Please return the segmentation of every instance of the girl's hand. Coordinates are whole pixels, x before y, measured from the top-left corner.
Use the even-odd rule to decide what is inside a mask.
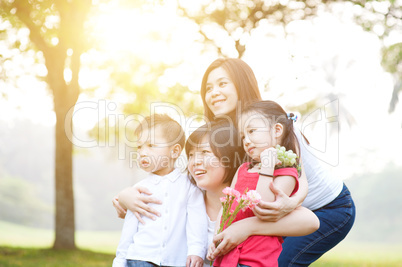
[[[124,219],[126,215],[126,211],[120,204],[118,200],[118,196],[115,196],[112,201],[112,203],[114,207],[116,210],[118,217],[119,218]]]
[[[148,205],[148,203],[161,204],[163,203],[160,200],[150,196],[146,196],[141,193],[148,195],[153,195],[147,188],[140,186],[136,186],[125,189],[120,193],[118,198],[121,204],[127,207],[128,210],[132,211],[141,224],[145,224],[140,215],[145,216],[153,220],[157,220],[155,216],[160,216],[160,213]]]
[[[292,197],[287,196],[284,192],[275,186],[274,183],[271,183],[270,186],[271,191],[275,194],[275,201],[271,202],[261,201],[253,210],[254,214],[261,220],[266,221],[275,222],[282,218],[294,210],[298,205],[297,201],[294,201]]]
[[[215,246],[215,242],[213,242],[209,245],[208,250],[208,252],[206,258],[211,261],[212,261],[216,258],[211,255],[213,255],[216,248]]]
[[[226,229],[220,233],[214,236],[212,245],[214,245],[212,251],[211,249],[211,253],[208,253],[208,256],[212,259],[207,258],[210,260],[214,260],[216,257],[225,255],[233,249],[238,245],[247,239],[250,235],[244,228],[241,229],[237,226],[239,225],[235,223],[231,225]],[[215,243],[220,240],[221,240],[220,244],[215,249]]]

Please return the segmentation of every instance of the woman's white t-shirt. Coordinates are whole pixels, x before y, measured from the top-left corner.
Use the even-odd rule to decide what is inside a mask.
[[[295,129],[295,133],[298,139],[300,145],[300,149],[301,157],[308,183],[308,192],[307,196],[301,205],[311,210],[315,210],[324,206],[331,202],[339,195],[342,190],[343,186],[343,181],[332,176],[330,172],[322,166],[321,160],[314,155],[311,151],[312,148],[308,145],[306,141],[302,135],[299,129]]]

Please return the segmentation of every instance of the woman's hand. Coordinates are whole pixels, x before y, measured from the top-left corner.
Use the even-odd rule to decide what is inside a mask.
[[[209,249],[207,258],[210,260],[214,260],[216,257],[224,255],[228,253],[238,245],[247,239],[251,234],[239,224],[234,223],[226,229],[220,233],[214,236],[213,241]],[[215,242],[221,241],[219,245],[215,249]]]
[[[118,217],[119,218],[124,219],[126,215],[126,211],[120,204],[118,200],[118,196],[115,196],[112,201],[112,203],[114,207],[116,210]]]
[[[159,200],[149,195],[153,194],[146,188],[141,186],[136,186],[127,188],[120,192],[118,198],[120,204],[123,208],[125,207],[129,210],[133,212],[137,219],[143,224],[145,224],[144,220],[139,216],[141,215],[145,216],[153,220],[157,220],[155,216],[160,216],[159,212],[148,205],[148,203],[161,204],[163,203]]]
[[[287,196],[284,192],[275,186],[274,183],[271,183],[270,186],[271,191],[275,194],[275,201],[271,202],[261,201],[253,210],[254,214],[261,220],[266,221],[275,222],[279,220],[294,210],[298,206],[298,202],[291,197]]]

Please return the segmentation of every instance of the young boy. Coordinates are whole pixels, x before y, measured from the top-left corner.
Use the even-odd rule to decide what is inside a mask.
[[[156,198],[163,200],[161,205],[150,204],[162,215],[154,221],[144,216],[145,224],[141,224],[132,212],[127,211],[121,237],[113,263],[113,267],[122,266],[187,266],[202,266],[207,248],[207,216],[202,192],[190,182],[187,176],[174,167],[174,163],[181,153],[185,140],[184,132],[181,126],[167,115],[157,114],[146,117],[135,131],[138,138],[138,151],[139,157],[138,162],[141,168],[150,174],[139,183],[150,190]]]

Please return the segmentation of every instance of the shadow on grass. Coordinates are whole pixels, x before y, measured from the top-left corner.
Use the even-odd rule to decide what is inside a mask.
[[[11,266],[38,267],[36,266],[72,266],[111,266],[114,256],[115,255],[94,252],[85,250],[60,250],[44,249],[24,248],[6,247],[0,246],[0,266],[6,267]]]

